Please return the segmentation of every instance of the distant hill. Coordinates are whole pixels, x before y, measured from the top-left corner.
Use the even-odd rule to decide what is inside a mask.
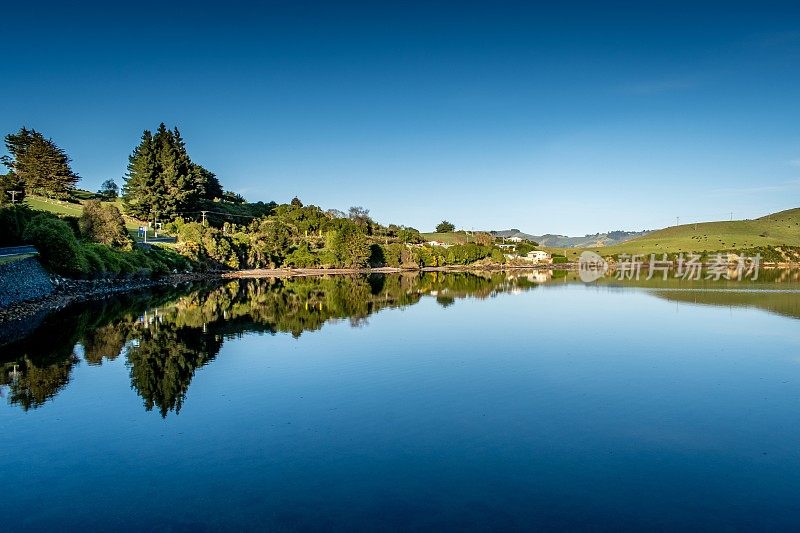
[[[647,231],[632,232],[626,231],[613,231],[605,233],[599,233],[591,235],[586,235],[582,237],[572,237],[555,234],[534,235],[522,232],[516,229],[491,231],[489,232],[493,235],[506,238],[517,237],[536,242],[543,246],[565,248],[580,248],[608,246],[621,243],[639,237],[646,235]]]
[[[698,252],[717,252],[743,250],[765,247],[800,247],[800,207],[749,220],[709,222],[674,226],[651,232],[644,235],[621,243],[608,246],[586,246],[585,248],[607,256],[619,254],[636,254]],[[567,256],[576,258],[582,249],[567,249]]]
[[[800,207],[749,220],[710,222],[674,226],[659,230],[629,241],[624,246],[633,250],[645,250],[669,248],[678,251],[690,251],[740,249],[767,246],[800,246]]]

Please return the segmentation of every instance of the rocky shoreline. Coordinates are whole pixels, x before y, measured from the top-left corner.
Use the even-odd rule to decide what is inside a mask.
[[[77,303],[103,299],[117,294],[191,282],[219,279],[219,274],[203,274],[185,273],[171,275],[156,279],[100,280],[75,280],[55,276],[51,277],[55,290],[50,294],[43,297],[15,303],[0,309],[0,326],[7,328],[16,324],[22,324],[29,319],[60,310]]]
[[[6,329],[21,325],[30,319],[61,310],[73,304],[95,300],[101,300],[119,294],[135,291],[195,282],[268,277],[281,278],[334,275],[411,273],[416,272],[446,272],[530,270],[552,268],[554,265],[525,266],[472,265],[468,266],[433,267],[427,268],[369,268],[335,269],[310,268],[306,269],[267,269],[232,271],[216,271],[201,273],[178,273],[155,279],[127,279],[77,280],[50,276],[55,289],[51,294],[43,297],[15,303],[0,309],[0,326]],[[569,268],[571,265],[556,265],[560,268]]]

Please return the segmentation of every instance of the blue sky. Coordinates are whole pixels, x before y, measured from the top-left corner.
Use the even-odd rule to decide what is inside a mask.
[[[286,202],[294,196],[326,208],[368,207],[378,222],[408,224],[425,231],[444,218],[465,229],[518,228],[531,233],[583,234],[616,229],[643,229],[699,220],[753,217],[800,204],[800,4],[665,2],[537,4],[530,2],[289,2],[162,5],[145,1],[128,4],[59,3],[4,6],[4,77],[0,92],[0,119],[5,133],[26,125],[44,132],[71,154],[83,188],[96,189],[105,178],[122,179],[128,156],[145,128],[155,129],[160,121],[180,127],[193,159],[219,174],[225,186],[253,200]]]

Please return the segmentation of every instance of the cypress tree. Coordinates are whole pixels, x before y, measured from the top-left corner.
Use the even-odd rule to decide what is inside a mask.
[[[64,199],[69,196],[80,178],[70,167],[71,158],[50,139],[45,138],[41,133],[23,127],[17,134],[10,134],[5,137],[6,146],[12,157],[4,156],[2,161],[23,183],[26,191],[54,198]]]

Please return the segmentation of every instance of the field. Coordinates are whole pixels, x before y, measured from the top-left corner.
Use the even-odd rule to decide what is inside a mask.
[[[25,199],[25,203],[33,209],[50,212],[59,215],[65,215],[78,217],[82,214],[83,208],[81,204],[66,202],[61,202],[53,200],[47,200],[41,197],[29,196]]]
[[[604,256],[623,254],[647,254],[736,250],[761,247],[800,246],[800,208],[771,214],[754,220],[711,222],[681,225],[665,228],[623,243],[606,247],[584,248],[548,248],[548,251],[565,254],[571,259],[575,259],[585,250],[594,251]]]
[[[438,241],[447,244],[462,244],[474,241],[474,237],[465,233],[467,232],[460,231],[461,232],[445,233],[439,233],[435,232],[429,233],[421,233],[422,238],[426,241]]]
[[[50,200],[41,197],[29,195],[25,199],[25,203],[33,209],[50,212],[59,215],[80,217],[83,211],[83,207],[82,203],[68,202],[64,201]],[[124,216],[126,227],[132,236],[137,236],[140,223],[134,219]],[[114,205],[122,212],[122,204],[120,200],[115,200]],[[86,193],[84,190],[79,192]]]

